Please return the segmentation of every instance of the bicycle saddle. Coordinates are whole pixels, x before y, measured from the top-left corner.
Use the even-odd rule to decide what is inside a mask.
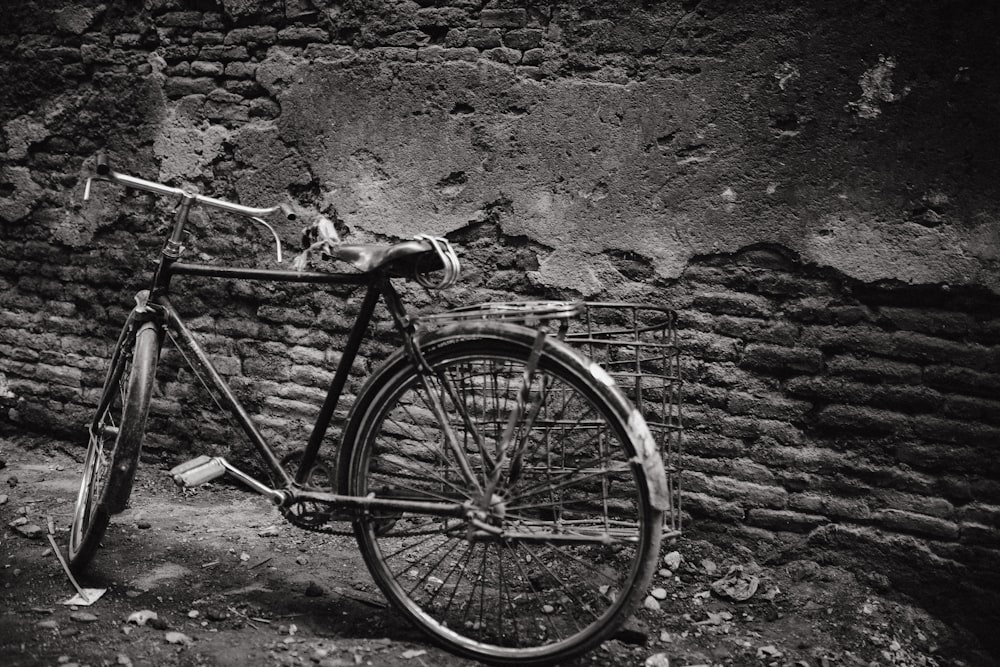
[[[324,256],[346,262],[365,273],[380,270],[397,277],[411,277],[424,287],[431,289],[441,289],[452,286],[457,282],[460,271],[460,262],[450,243],[443,238],[426,235],[420,235],[413,240],[390,244],[323,244],[322,252]],[[440,270],[440,274],[430,275]]]
[[[388,245],[374,244],[340,244],[324,250],[324,254],[329,254],[332,258],[347,262],[362,272],[369,272],[423,253],[432,252],[433,248],[425,241],[412,240]],[[439,262],[437,267],[433,266],[434,262],[428,262],[427,266],[421,268],[425,270],[433,270],[437,268],[441,268]],[[432,254],[429,260],[434,258]]]

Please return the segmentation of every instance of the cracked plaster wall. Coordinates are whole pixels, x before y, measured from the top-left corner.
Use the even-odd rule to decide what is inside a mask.
[[[262,204],[291,194],[304,203],[337,211],[348,227],[363,235],[445,234],[491,215],[507,234],[537,242],[540,283],[592,295],[614,289],[618,277],[601,253],[635,253],[664,278],[677,278],[692,257],[767,243],[784,246],[808,263],[831,267],[859,280],[980,285],[1000,291],[1000,217],[995,152],[998,141],[997,10],[979,2],[951,2],[932,7],[863,2],[850,10],[823,4],[676,2],[651,5],[585,2],[537,4],[498,3],[481,13],[463,1],[430,6],[409,2],[191,2],[157,0],[138,10],[114,3],[18,3],[41,20],[25,34],[10,30],[4,39],[17,55],[5,65],[9,80],[26,76],[29,56],[45,56],[33,79],[0,109],[5,145],[0,210],[7,224],[18,224],[40,210],[56,211],[77,200],[73,169],[30,165],[29,153],[84,135],[77,148],[107,146],[132,170],[221,192],[233,191],[246,203]],[[85,242],[89,233],[52,228],[54,237]],[[579,263],[595,265],[581,283]],[[116,111],[103,118],[101,104]]]

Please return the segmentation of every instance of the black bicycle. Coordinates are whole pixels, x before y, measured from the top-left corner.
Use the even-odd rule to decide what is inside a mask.
[[[89,446],[67,547],[71,566],[79,572],[92,559],[112,515],[122,511],[128,501],[144,434],[161,346],[168,338],[240,426],[270,472],[269,482],[258,480],[220,457],[200,456],[170,471],[177,484],[191,488],[227,473],[272,501],[289,522],[308,531],[331,532],[335,522],[349,521],[370,572],[388,599],[435,642],[458,654],[496,664],[540,664],[565,660],[592,648],[609,636],[643,598],[655,568],[670,494],[658,449],[644,420],[603,369],[552,335],[579,306],[565,303],[492,304],[416,320],[408,315],[392,280],[412,278],[430,289],[451,286],[459,276],[459,261],[447,240],[427,237],[385,245],[339,244],[326,220],[310,227],[315,241],[305,252],[321,252],[354,266],[354,272],[249,269],[181,262],[185,226],[193,206],[209,207],[250,218],[270,228],[268,216],[292,215],[283,207],[251,208],[116,172],[99,155],[94,179],[179,199],[179,205],[148,289],[139,293],[115,346],[97,410],[89,429]],[[170,301],[170,285],[175,275],[364,287],[365,297],[307,443],[283,460],[268,444]],[[378,301],[382,300],[404,342],[367,380],[352,406],[333,467],[320,456],[320,448]]]

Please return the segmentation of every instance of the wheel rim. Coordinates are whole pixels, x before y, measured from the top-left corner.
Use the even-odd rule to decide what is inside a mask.
[[[101,401],[106,407],[97,414],[89,428],[89,441],[84,466],[84,471],[76,501],[69,539],[69,552],[72,559],[80,552],[88,535],[92,529],[110,474],[125,404],[126,386],[132,359],[128,358],[121,363],[120,371],[116,377],[109,378],[106,391],[113,393],[110,397],[103,396]]]
[[[532,660],[586,649],[610,631],[638,576],[652,533],[650,509],[639,497],[646,489],[623,432],[608,428],[580,379],[539,373],[532,384],[532,397],[544,392],[547,399],[530,428],[519,424],[513,441],[526,443],[519,475],[507,467],[502,477],[517,478],[487,499],[462,480],[453,459],[439,454],[444,440],[424,388],[414,381],[387,390],[381,412],[364,435],[370,443],[354,477],[356,494],[403,497],[418,500],[461,500],[481,508],[479,528],[462,519],[373,513],[359,523],[362,543],[380,585],[425,631],[463,651],[500,660]],[[467,419],[460,419],[450,398],[445,407],[479,477],[486,477],[481,447],[465,423],[470,420],[488,452],[497,445],[521,383],[524,364],[512,356],[471,354],[434,363],[452,383],[457,404],[465,404]],[[593,538],[593,543],[556,543],[559,534],[576,539]],[[521,538],[505,540],[489,534],[499,529]]]

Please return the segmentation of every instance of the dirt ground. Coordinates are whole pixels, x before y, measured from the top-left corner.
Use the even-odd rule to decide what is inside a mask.
[[[181,493],[164,474],[168,465],[141,464],[130,508],[114,520],[82,585],[109,589],[93,606],[76,608],[60,604],[74,593],[44,534],[48,516],[53,519],[60,548],[64,548],[83,451],[74,445],[24,436],[0,437],[0,665],[187,665],[446,666],[473,665],[431,645],[388,606],[369,576],[352,538],[306,533],[286,524],[265,500],[231,486],[217,484]],[[585,665],[841,667],[990,665],[998,663],[976,649],[969,637],[888,591],[876,591],[845,570],[802,560],[770,566],[747,548],[726,549],[690,534],[663,548],[663,568],[655,578],[646,604],[616,637],[574,664]],[[157,615],[141,625],[128,619],[139,611]],[[31,524],[42,528],[34,538],[23,535]]]

